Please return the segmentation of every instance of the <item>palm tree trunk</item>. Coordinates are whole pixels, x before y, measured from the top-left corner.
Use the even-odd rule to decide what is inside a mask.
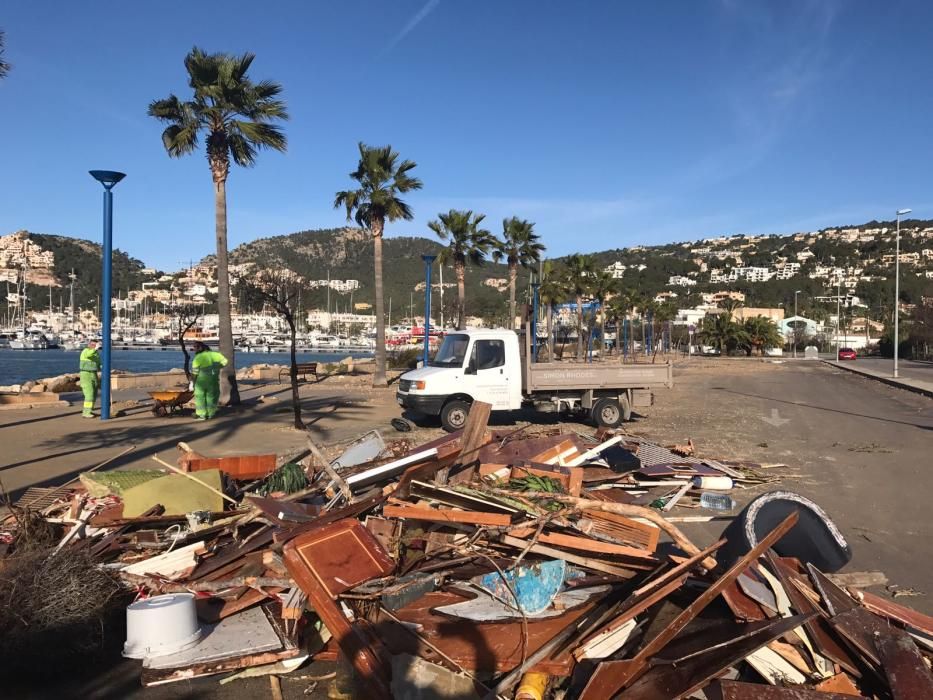
[[[386,370],[386,339],[383,288],[383,271],[382,238],[384,223],[383,219],[375,218],[371,223],[374,247],[374,276],[376,327],[375,365],[373,379],[373,387],[387,387]]]
[[[220,394],[220,403],[227,405],[240,405],[240,399],[236,379],[235,359],[232,330],[228,261],[226,187],[226,178],[215,178],[215,222],[218,288],[219,346],[220,353],[228,360],[228,364],[221,369]]]
[[[578,360],[583,358],[583,320],[582,297],[578,295],[576,298],[577,324],[577,358]]]
[[[301,413],[297,367],[296,348],[296,326],[294,317],[290,312],[286,317],[290,332],[290,378],[294,420],[294,428],[301,430],[305,428],[302,418]]]
[[[455,262],[455,271],[457,279],[458,293],[458,317],[457,330],[465,330],[465,267],[463,263]]]
[[[515,326],[516,308],[516,296],[517,270],[517,264],[509,262],[509,307],[510,311],[509,322],[509,328],[514,330]]]

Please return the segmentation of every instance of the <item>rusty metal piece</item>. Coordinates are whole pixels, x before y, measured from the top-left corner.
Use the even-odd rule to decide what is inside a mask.
[[[821,691],[803,687],[784,687],[724,680],[719,683],[723,700],[853,700],[852,695]]]
[[[714,599],[750,565],[797,523],[797,513],[792,513],[766,536],[761,539],[757,545],[733,564],[728,571],[719,578],[690,605],[668,626],[642,648],[634,658],[628,661],[600,664],[581,694],[581,700],[595,700],[599,698],[612,697],[646,670],[649,659],[662,649],[669,642]]]
[[[933,677],[916,645],[908,634],[894,628],[889,628],[880,632],[875,632],[874,639],[881,663],[887,678],[894,700],[912,700],[922,698],[933,698]]]

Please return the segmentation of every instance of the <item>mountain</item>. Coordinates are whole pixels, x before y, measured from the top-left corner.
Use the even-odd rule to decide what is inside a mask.
[[[341,311],[353,304],[374,302],[373,247],[371,238],[362,229],[347,227],[339,229],[308,230],[256,240],[236,247],[230,254],[230,265],[251,264],[260,269],[288,269],[309,280],[355,280],[359,281],[359,288],[350,293],[331,292],[331,309],[336,303]],[[414,314],[423,313],[423,288],[416,290],[417,285],[424,282],[424,265],[421,255],[438,255],[442,248],[440,242],[418,237],[394,237],[383,239],[384,290],[386,309],[392,299],[393,319],[408,315],[409,303],[414,304]],[[482,316],[502,314],[507,293],[485,284],[485,280],[507,278],[507,266],[486,261],[482,266],[468,268],[466,273],[467,313]],[[322,287],[304,292],[302,303],[304,308],[326,307],[327,289]],[[447,267],[444,282],[445,286],[444,305],[450,312],[456,295],[456,282],[451,268]],[[432,284],[437,285],[437,265],[434,266]]]
[[[873,222],[785,235],[739,235],[660,245],[605,249],[592,254],[599,268],[614,266],[622,273],[621,285],[650,299],[662,292],[678,295],[670,301],[680,309],[698,305],[702,294],[728,290],[742,292],[748,307],[782,307],[791,312],[797,290],[800,313],[818,318],[835,312],[834,304],[816,297],[836,297],[835,274],[842,276],[841,291],[857,294],[874,317],[891,308],[893,289],[894,222]],[[373,304],[373,245],[363,229],[347,228],[311,230],[263,238],[237,246],[230,254],[231,265],[252,269],[290,269],[309,282],[320,280],[357,280],[360,286],[352,292],[330,291],[331,309],[350,310],[354,304]],[[68,302],[68,273],[74,268],[76,305],[94,309],[99,294],[101,274],[101,247],[98,243],[64,236],[20,233],[0,238],[0,272],[15,280],[18,266],[10,256],[23,250],[25,236],[39,264],[30,264],[36,284],[28,285],[31,309],[44,309],[49,303],[49,285],[53,285],[53,303]],[[410,304],[416,315],[423,306],[424,254],[437,255],[443,247],[438,241],[420,237],[394,237],[383,240],[386,310],[391,300],[393,321],[408,315]],[[916,305],[933,296],[933,220],[902,220],[901,253],[912,259],[901,262],[901,299]],[[506,266],[489,262],[466,270],[467,314],[502,322],[507,309]],[[155,276],[143,274],[144,263],[120,251],[114,251],[114,294],[123,296]],[[323,285],[313,289],[309,283],[302,296],[302,309],[325,308],[328,293]],[[445,270],[445,312],[450,318],[456,297],[456,281],[449,265]],[[528,272],[519,273],[518,301],[527,299]],[[585,253],[595,242],[581,237],[580,250]],[[184,288],[183,273],[175,273],[175,284]],[[54,259],[54,268],[48,271],[49,253]],[[164,281],[156,286],[167,290],[172,284]],[[714,274],[725,281],[711,281]],[[435,264],[433,283],[438,283]]]
[[[41,284],[27,284],[29,309],[43,309],[49,306],[49,287],[52,287],[52,299],[55,306],[69,304],[69,274],[73,269],[76,275],[74,290],[76,307],[95,308],[100,293],[102,276],[102,248],[100,244],[85,240],[65,236],[23,232],[32,244],[53,254],[54,266],[50,271],[31,270],[28,280],[41,279]],[[145,264],[120,250],[113,250],[113,288],[115,297],[118,293],[125,297],[128,290],[139,289],[146,278],[140,273]]]

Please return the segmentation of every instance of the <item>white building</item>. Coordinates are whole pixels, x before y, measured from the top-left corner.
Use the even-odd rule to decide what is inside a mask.
[[[800,273],[800,263],[784,263],[776,268],[775,278],[779,280],[785,280],[790,279]]]
[[[752,267],[743,267],[735,268],[735,271],[738,276],[745,278],[752,282],[762,282],[770,280],[775,275],[772,271],[765,267],[750,266]]]
[[[627,267],[619,261],[617,261],[603,269],[604,271],[612,276],[613,278],[618,279],[622,278]]]
[[[694,286],[697,284],[697,281],[685,276],[676,275],[669,277],[668,286],[679,286],[683,287]]]

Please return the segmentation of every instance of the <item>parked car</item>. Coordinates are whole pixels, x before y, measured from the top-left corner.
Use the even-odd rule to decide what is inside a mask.
[[[850,348],[840,348],[838,352],[838,361],[849,360],[856,360],[857,355],[854,349]]]

